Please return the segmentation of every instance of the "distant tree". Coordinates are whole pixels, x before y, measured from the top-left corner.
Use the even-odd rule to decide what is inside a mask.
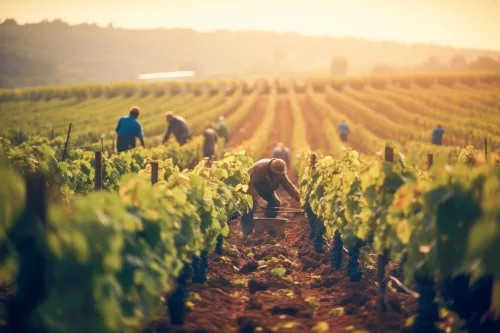
[[[17,21],[14,19],[12,19],[8,18],[10,19],[5,19],[2,23],[3,26],[17,26]]]
[[[429,56],[423,66],[423,70],[425,71],[434,72],[441,71],[445,70],[445,67],[441,62],[440,58],[437,56]]]
[[[340,56],[336,56],[332,58],[330,65],[330,73],[333,75],[347,75],[348,69],[348,59],[345,57]]]
[[[449,68],[451,71],[460,72],[466,71],[468,69],[468,65],[464,55],[460,54],[457,54],[449,60]]]
[[[491,57],[483,56],[484,57],[480,57],[473,61],[469,63],[469,70],[474,71],[499,71],[500,69],[500,61],[497,61]]]
[[[51,22],[50,23],[54,26],[69,26],[69,24],[60,19],[55,19]]]

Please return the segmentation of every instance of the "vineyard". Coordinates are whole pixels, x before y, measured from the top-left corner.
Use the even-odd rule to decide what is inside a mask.
[[[333,78],[317,77],[302,80],[260,79],[249,81],[193,81],[188,83],[88,85],[0,91],[1,146],[0,171],[2,186],[0,209],[0,331],[13,332],[469,332],[499,332],[500,271],[496,256],[500,249],[500,73],[431,74]],[[299,188],[302,202],[296,203],[282,188],[277,191],[282,203],[280,217],[287,218],[285,238],[255,233],[243,238],[239,218],[252,208],[247,169],[260,158],[268,158],[279,141],[291,150],[290,178]],[[131,106],[138,106],[146,146],[117,154],[114,127]],[[228,143],[218,142],[215,159],[203,159],[203,129],[224,115],[230,134]],[[172,137],[164,146],[161,142],[167,110],[186,118],[194,137],[181,147]],[[439,124],[444,128],[443,145],[431,145],[432,130]],[[336,128],[345,120],[350,128],[348,141],[343,143]]]

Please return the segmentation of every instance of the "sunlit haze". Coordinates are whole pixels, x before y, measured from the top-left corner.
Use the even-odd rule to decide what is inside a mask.
[[[203,31],[211,31],[216,29],[249,30],[292,31],[308,35],[352,36],[378,40],[391,40],[412,43],[419,42],[443,44],[461,47],[500,49],[500,38],[498,38],[500,6],[500,0],[307,0],[132,0],[0,0],[0,19],[13,18],[21,23],[60,18],[68,23],[94,22],[100,25],[111,23],[116,27],[131,28],[185,27]]]

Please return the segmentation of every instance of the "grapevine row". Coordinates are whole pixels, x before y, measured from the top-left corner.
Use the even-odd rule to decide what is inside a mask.
[[[70,204],[49,204],[48,216],[36,209],[39,202],[34,202],[33,193],[39,193],[39,200],[44,200],[43,181],[38,183],[38,191],[33,192],[33,177],[28,177],[28,189],[26,195],[22,178],[10,168],[2,165],[0,173],[9,194],[2,197],[2,226],[0,234],[2,247],[2,276],[5,282],[14,283],[17,293],[9,307],[9,324],[14,332],[37,326],[38,331],[63,332],[119,332],[140,327],[145,317],[152,314],[160,305],[160,296],[164,296],[174,324],[182,323],[186,293],[184,285],[193,263],[193,282],[202,282],[206,279],[205,270],[206,255],[215,249],[220,237],[226,236],[229,230],[227,223],[234,214],[242,214],[250,208],[251,201],[243,185],[249,181],[246,171],[252,161],[243,151],[237,151],[210,165],[203,161],[192,171],[181,172],[169,160],[160,164],[159,182],[151,186],[150,166],[136,175],[124,175],[119,184],[119,192],[109,193],[104,192],[75,197]],[[33,241],[34,247],[24,245],[28,240]]]
[[[323,251],[322,233],[333,240],[332,262],[337,269],[341,267],[342,253],[341,247],[345,244],[349,250],[348,275],[355,282],[361,277],[358,258],[360,247],[368,243],[379,256],[379,269],[380,311],[385,311],[385,267],[390,257],[404,261],[404,280],[407,285],[415,281],[420,292],[420,308],[433,309],[431,313],[423,311],[418,314],[414,326],[414,332],[436,332],[434,324],[438,319],[436,306],[431,296],[435,291],[433,278],[438,278],[442,284],[441,294],[453,310],[458,306],[469,307],[459,314],[467,323],[470,332],[481,332],[477,318],[489,310],[483,304],[499,305],[498,290],[500,277],[490,256],[494,251],[498,251],[496,239],[500,236],[499,229],[495,227],[498,219],[498,199],[500,180],[498,169],[498,157],[479,166],[472,148],[465,149],[460,153],[456,167],[434,168],[428,173],[409,166],[402,155],[392,155],[392,148],[386,148],[386,160],[367,161],[360,159],[358,152],[348,149],[339,160],[328,156],[303,164],[300,180],[301,192],[312,227],[317,251]],[[450,286],[469,278],[482,280],[482,303],[453,305],[453,301],[464,302],[465,294],[473,292],[466,283],[458,290],[449,291]]]

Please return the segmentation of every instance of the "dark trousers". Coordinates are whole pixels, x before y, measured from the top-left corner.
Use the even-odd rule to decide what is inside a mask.
[[[278,214],[281,202],[274,191],[271,195],[260,196],[268,203],[266,209],[264,216],[267,218],[276,218]],[[252,233],[254,225],[253,220],[254,214],[257,209],[257,196],[253,194],[253,207],[251,211],[243,215],[241,219],[241,223],[243,235],[246,236]]]
[[[215,155],[215,149],[209,148],[205,148],[204,147],[203,152],[204,157],[213,157],[211,156]]]
[[[132,140],[132,138],[124,138],[119,136],[117,140],[117,151],[118,153],[132,149],[136,147],[136,143],[135,136]]]
[[[342,133],[341,132],[340,137],[343,142],[346,142],[348,138],[348,133]]]

